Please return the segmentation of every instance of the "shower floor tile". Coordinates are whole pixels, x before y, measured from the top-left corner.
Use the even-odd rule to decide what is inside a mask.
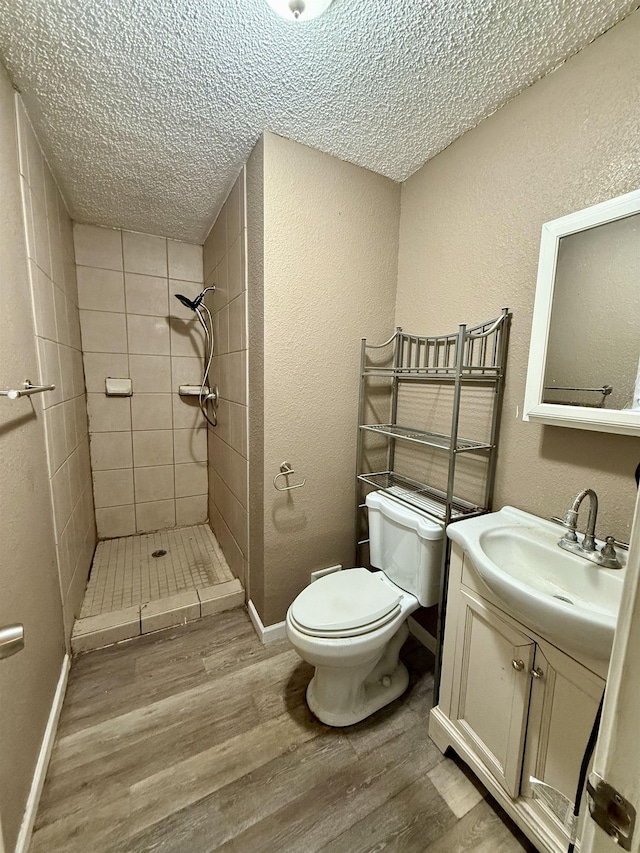
[[[207,524],[187,527],[102,541],[98,544],[80,617],[75,622],[71,639],[73,653],[88,651],[162,629],[197,620],[202,616],[237,608],[244,604],[245,594],[241,582],[232,575],[215,537]],[[165,552],[154,557],[153,552]]]
[[[235,580],[218,543],[208,525],[203,524],[107,540],[98,543],[80,616],[83,619],[117,611],[187,592],[210,587]],[[151,556],[158,551],[166,551],[164,555],[156,557]]]

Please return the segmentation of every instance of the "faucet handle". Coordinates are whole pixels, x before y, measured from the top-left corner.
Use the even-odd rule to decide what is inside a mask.
[[[619,560],[614,546],[615,540],[613,536],[607,536],[605,539],[605,543],[602,547],[600,553],[601,565],[606,568],[619,569],[623,567]]]
[[[564,535],[564,539],[568,541],[577,542],[577,537],[576,532],[578,513],[574,509],[569,509],[566,514],[563,524],[567,529],[567,531]]]
[[[605,539],[605,543],[601,549],[601,553],[603,557],[617,559],[617,554],[614,547],[615,539],[613,536],[606,536]]]

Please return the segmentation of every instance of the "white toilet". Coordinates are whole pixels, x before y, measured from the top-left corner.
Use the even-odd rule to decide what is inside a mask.
[[[347,726],[362,720],[403,693],[408,685],[408,672],[398,658],[400,649],[408,635],[406,619],[419,606],[431,606],[438,602],[444,529],[438,522],[381,492],[373,492],[367,496],[371,564],[383,571],[371,572],[365,568],[354,568],[333,573],[317,580],[300,593],[289,608],[286,618],[287,635],[300,657],[317,668],[306,692],[308,706],[318,719],[331,726]]]

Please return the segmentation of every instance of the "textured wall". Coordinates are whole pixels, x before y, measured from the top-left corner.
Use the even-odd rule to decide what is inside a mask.
[[[427,164],[403,185],[396,321],[408,331],[436,333],[452,331],[460,321],[476,322],[494,315],[506,304],[514,314],[496,488],[495,505],[511,504],[545,517],[563,512],[579,489],[592,486],[601,500],[599,531],[628,539],[635,494],[634,470],[640,459],[640,444],[636,438],[525,423],[521,421],[541,227],[545,222],[640,186],[640,67],[637,62],[640,37],[640,13],[635,13],[546,78],[541,80]]]
[[[203,367],[203,333],[193,313],[172,297],[176,291],[193,298],[202,288],[202,247],[150,235],[78,224],[74,227],[84,365],[88,402],[91,455],[98,536],[105,538],[199,523],[207,519],[207,455],[206,432],[196,398],[180,398],[177,392],[180,384],[200,384]],[[106,397],[105,377],[131,377],[133,397]]]
[[[302,24],[283,20],[264,2],[175,0],[0,0],[0,49],[43,138],[77,220],[200,242],[264,128],[401,181],[436,153],[514,95],[618,21],[637,5],[637,0],[490,0],[468,0],[464,3],[428,2],[424,0],[335,2],[321,18]]]
[[[204,244],[204,268],[206,285],[215,285],[216,290],[205,297],[214,318],[215,352],[211,373],[211,382],[218,385],[219,395],[216,428],[209,427],[209,520],[232,571],[242,582],[246,584],[248,549],[248,508],[247,485],[248,473],[247,414],[246,255],[245,200],[245,172],[243,168]]]
[[[392,329],[396,278],[399,187],[388,179],[267,132],[264,137],[264,245],[263,446],[257,450],[264,455],[263,478],[264,568],[263,589],[256,592],[252,573],[251,596],[264,601],[261,616],[266,625],[281,620],[295,595],[308,583],[310,571],[340,562],[349,565],[354,559],[354,483],[360,338],[383,341]],[[305,487],[285,493],[275,491],[272,480],[284,460],[290,461],[296,471],[290,485],[306,479]]]
[[[0,397],[0,535],[3,551],[0,561],[0,625],[21,621],[25,625],[26,645],[22,652],[0,664],[0,798],[6,851],[13,850],[57,682],[64,653],[63,622],[46,453],[44,395],[12,402]],[[40,373],[37,356],[21,200],[14,94],[4,71],[0,66],[0,185],[3,189],[0,210],[0,268],[3,274],[0,289],[0,313],[2,320],[0,339],[0,387],[7,388],[25,380],[50,379]]]
[[[30,278],[40,377],[56,385],[56,390],[43,395],[48,468],[55,527],[56,549],[67,639],[81,607],[96,540],[87,429],[87,407],[84,389],[76,275],[71,221],[64,202],[41,151],[19,97],[16,97],[21,178]]]

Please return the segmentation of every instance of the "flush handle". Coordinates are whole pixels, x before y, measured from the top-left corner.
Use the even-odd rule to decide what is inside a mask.
[[[24,626],[21,624],[14,624],[0,628],[0,659],[5,659],[15,654],[24,648]]]

